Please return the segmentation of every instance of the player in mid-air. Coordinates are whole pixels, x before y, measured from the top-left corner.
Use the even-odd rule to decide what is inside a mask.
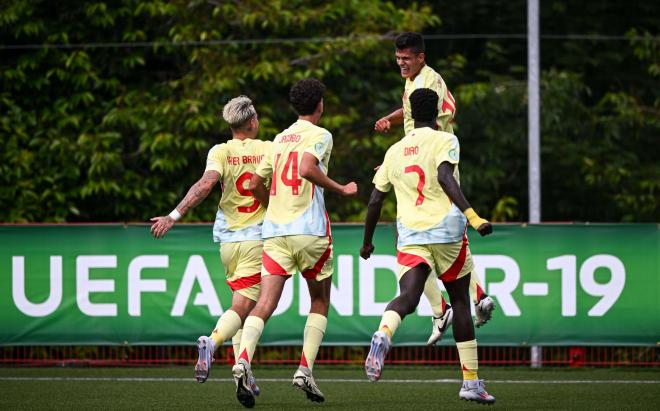
[[[361,258],[368,259],[374,250],[372,239],[386,194],[394,187],[397,203],[397,259],[399,266],[400,295],[389,303],[382,317],[378,330],[373,335],[365,369],[369,380],[376,381],[380,378],[383,365],[393,337],[403,318],[416,309],[430,273],[434,272],[443,282],[449,294],[454,313],[452,327],[459,354],[464,381],[458,396],[462,399],[490,404],[495,402],[495,398],[487,393],[477,374],[478,367],[477,344],[470,312],[469,284],[473,263],[466,236],[467,222],[483,236],[492,233],[492,224],[476,215],[460,189],[458,167],[460,150],[458,140],[453,134],[437,130],[438,94],[433,90],[421,87],[409,95],[414,127],[404,138],[389,148],[382,164],[373,180],[375,185],[368,205],[363,245],[360,251]]]
[[[255,306],[260,291],[262,245],[261,233],[265,209],[248,189],[249,182],[259,162],[270,150],[271,142],[255,139],[259,129],[258,115],[250,99],[244,95],[228,101],[223,110],[223,118],[229,123],[233,138],[225,143],[215,145],[208,153],[205,172],[200,180],[192,186],[185,197],[168,216],[154,217],[151,231],[155,238],[162,238],[179,218],[206,198],[219,180],[223,186],[213,231],[213,240],[220,243],[220,254],[227,278],[227,282],[233,293],[231,306],[219,319],[209,336],[202,336],[197,340],[198,360],[195,366],[195,377],[199,383],[206,381],[209,375],[215,351],[225,340],[232,338],[235,357],[237,361],[241,334],[241,327],[250,310]],[[252,378],[250,382],[253,392],[258,395],[259,389]]]
[[[411,132],[414,127],[409,97],[417,88],[429,88],[435,91],[439,97],[437,117],[435,121],[439,130],[453,134],[453,127],[456,103],[442,76],[426,64],[425,43],[420,33],[406,32],[399,35],[395,40],[395,53],[401,76],[405,79],[402,107],[377,121],[374,127],[376,131],[387,133],[392,126],[403,123],[405,135]],[[445,302],[434,276],[430,276],[423,292],[431,304],[433,312],[433,324],[432,333],[427,343],[431,345],[440,340],[452,321],[452,307]],[[478,328],[489,321],[495,306],[494,300],[484,292],[477,275],[471,274],[470,291],[475,308],[476,319],[475,324]]]
[[[240,346],[240,356],[232,371],[236,384],[236,395],[239,402],[248,408],[255,405],[254,393],[249,383],[251,372],[250,362],[265,325],[277,306],[287,279],[299,271],[306,281],[311,299],[311,306],[304,330],[303,347],[300,364],[293,377],[293,385],[303,390],[310,401],[321,402],[326,398],[317,386],[312,373],[315,360],[326,329],[333,268],[332,243],[329,218],[325,209],[323,190],[327,189],[349,197],[358,193],[354,182],[342,186],[327,176],[328,164],[333,144],[332,135],[325,129],[317,125],[323,112],[323,95],[326,87],[317,79],[302,79],[290,89],[290,101],[298,116],[298,120],[274,138],[271,153],[262,160],[250,182],[250,188],[261,204],[268,204],[263,226],[263,236],[264,240],[261,291],[257,304],[245,321]],[[269,192],[263,183],[270,178],[271,184]]]

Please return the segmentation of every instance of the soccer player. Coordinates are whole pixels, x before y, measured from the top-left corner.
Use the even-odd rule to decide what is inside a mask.
[[[333,143],[331,133],[317,125],[323,112],[323,95],[325,87],[319,80],[309,78],[299,81],[290,90],[290,101],[298,116],[298,120],[274,138],[271,153],[262,160],[250,182],[250,189],[262,204],[268,204],[263,226],[264,239],[261,292],[256,305],[245,321],[240,346],[240,357],[232,371],[236,384],[236,393],[238,401],[247,408],[255,405],[254,393],[249,384],[252,357],[265,325],[277,306],[286,280],[299,270],[307,283],[311,300],[311,306],[304,330],[304,345],[299,367],[293,377],[293,385],[303,390],[310,401],[322,402],[325,398],[315,382],[312,372],[317,353],[326,329],[333,267],[332,244],[329,221],[324,203],[323,190],[327,189],[349,197],[358,193],[354,182],[342,186],[327,176],[328,165]],[[272,179],[269,193],[263,183],[268,178]]]
[[[213,231],[213,240],[220,243],[220,257],[226,273],[227,282],[233,293],[231,306],[219,319],[209,336],[200,336],[197,342],[198,360],[195,366],[195,377],[201,384],[208,378],[215,351],[225,340],[232,338],[236,360],[238,355],[242,324],[250,311],[255,305],[259,295],[261,275],[261,257],[263,244],[261,233],[265,209],[248,189],[249,181],[261,159],[270,151],[271,142],[256,140],[259,128],[258,116],[251,100],[245,96],[240,96],[228,101],[223,110],[223,118],[229,123],[233,138],[226,143],[215,145],[208,153],[205,172],[200,180],[192,186],[185,197],[168,216],[154,217],[151,232],[155,238],[162,238],[179,218],[206,198],[219,180],[223,186]],[[260,390],[251,380],[252,390],[257,394]]]
[[[430,88],[416,89],[410,96],[411,108],[415,128],[401,140],[388,149],[383,163],[374,177],[375,188],[371,195],[366,218],[364,240],[360,253],[363,259],[368,259],[374,250],[372,239],[386,193],[394,186],[397,202],[397,226],[398,232],[397,257],[399,272],[400,295],[389,303],[382,317],[379,328],[372,337],[371,348],[365,363],[368,380],[376,381],[380,378],[384,361],[394,335],[402,320],[416,308],[430,273],[434,271],[443,282],[449,294],[454,314],[452,327],[458,350],[464,379],[459,395],[461,399],[485,403],[495,403],[495,398],[486,392],[483,383],[477,376],[478,363],[477,344],[471,319],[468,289],[473,263],[466,236],[467,222],[483,236],[492,233],[492,225],[477,215],[463,195],[459,185],[459,143],[455,135],[437,130],[438,94]]]
[[[376,131],[387,133],[392,125],[403,123],[405,135],[409,134],[414,127],[409,97],[417,88],[429,88],[435,91],[439,97],[437,117],[435,121],[439,130],[448,132],[453,134],[453,126],[456,107],[455,101],[441,75],[426,64],[425,59],[425,46],[423,38],[419,33],[404,32],[395,39],[396,54],[396,61],[400,68],[400,74],[405,80],[402,107],[377,121],[374,127]],[[434,316],[432,334],[427,343],[432,345],[439,341],[451,322],[452,318],[452,309],[445,302],[434,276],[430,276],[424,292],[432,307]],[[470,291],[475,308],[476,319],[475,324],[478,328],[491,319],[495,304],[494,300],[485,293],[476,274],[471,276]]]

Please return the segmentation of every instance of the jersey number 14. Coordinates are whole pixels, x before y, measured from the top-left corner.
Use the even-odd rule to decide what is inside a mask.
[[[282,172],[280,178],[283,184],[292,188],[292,195],[299,195],[299,188],[302,184],[302,180],[299,175],[298,168],[298,151],[291,151],[289,153]],[[270,195],[273,196],[277,194],[277,169],[281,154],[278,153],[275,160],[274,167],[274,177],[271,186]],[[289,179],[289,172],[291,176]]]

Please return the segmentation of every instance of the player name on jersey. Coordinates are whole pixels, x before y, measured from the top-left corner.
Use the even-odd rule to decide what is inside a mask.
[[[282,136],[279,140],[275,139],[277,143],[286,143],[299,142],[301,138],[302,137],[298,134],[290,134]]]
[[[419,154],[419,147],[417,146],[414,146],[410,147],[405,147],[404,150],[404,156],[417,155]]]
[[[253,164],[258,165],[261,161],[264,156],[263,154],[261,155],[254,155],[232,156],[227,156],[227,163],[230,165]]]

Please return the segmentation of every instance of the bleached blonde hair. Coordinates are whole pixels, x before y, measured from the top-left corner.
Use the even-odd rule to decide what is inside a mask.
[[[256,115],[256,111],[251,101],[247,96],[241,95],[230,100],[223,108],[223,117],[225,121],[227,121],[232,129],[241,129],[252,117]]]

